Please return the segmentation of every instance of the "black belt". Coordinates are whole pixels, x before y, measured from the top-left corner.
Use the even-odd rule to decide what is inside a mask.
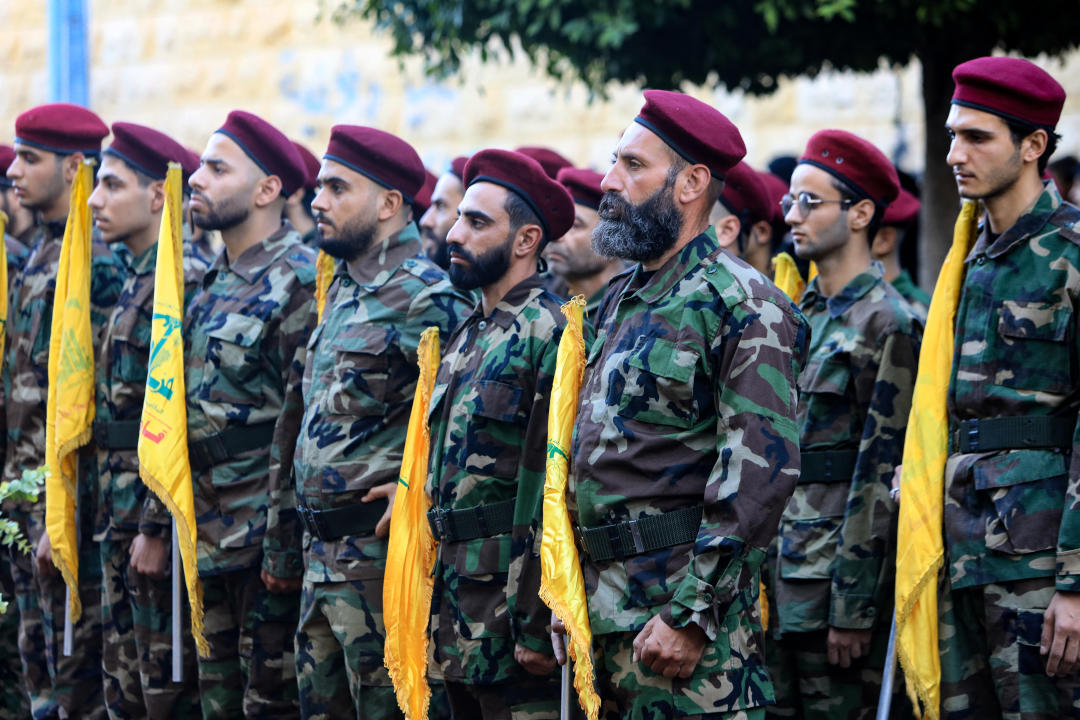
[[[993,418],[965,420],[958,423],[953,436],[954,451],[965,453],[1018,449],[1056,448],[1069,449],[1072,445],[1072,437],[1076,422],[1075,417],[1070,418],[1050,416],[1014,416]]]
[[[480,505],[465,509],[448,511],[437,508],[430,510],[427,516],[436,540],[449,543],[502,534],[512,530],[515,500],[508,500]]]
[[[300,505],[296,506],[298,514],[306,530],[314,537],[323,541],[335,540],[347,536],[371,536],[389,504],[387,498],[380,498],[367,503],[360,503],[335,509],[315,510]]]
[[[234,426],[189,443],[189,460],[192,468],[200,471],[209,469],[245,452],[260,448],[269,448],[272,442],[274,429],[276,421],[267,421],[254,425]]]
[[[122,421],[113,421],[95,420],[93,424],[93,437],[96,445],[101,449],[124,450],[137,450],[140,425],[140,421],[136,420]]]
[[[801,451],[801,469],[798,484],[850,482],[853,476],[859,451],[853,450],[827,450],[823,451]]]
[[[578,535],[583,548],[593,562],[601,562],[640,554],[695,541],[700,528],[703,512],[703,506],[691,507],[613,524],[588,528],[578,527]]]

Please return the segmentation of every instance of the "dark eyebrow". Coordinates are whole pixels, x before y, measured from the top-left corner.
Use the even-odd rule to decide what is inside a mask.
[[[104,182],[108,180],[122,183],[124,182],[122,178],[114,172],[110,171],[103,172],[99,172],[97,176],[97,182],[100,183]]]
[[[477,219],[492,223],[495,221],[490,216],[478,210],[473,209],[469,209],[464,211],[459,210],[459,214],[471,220]]]
[[[216,165],[229,166],[229,163],[224,160],[224,159],[216,157],[201,157],[201,162],[206,165]]]
[[[349,187],[349,182],[340,176],[332,175],[327,177],[317,178],[317,184],[321,186],[331,183],[337,183]]]

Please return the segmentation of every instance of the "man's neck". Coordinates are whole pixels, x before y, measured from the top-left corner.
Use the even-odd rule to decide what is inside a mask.
[[[865,236],[860,234],[852,236],[844,247],[825,257],[816,259],[818,271],[818,286],[822,294],[829,298],[836,295],[856,277],[870,268],[871,260]]]
[[[158,232],[160,228],[161,214],[159,213],[153,217],[152,222],[145,228],[139,232],[129,235],[123,242],[131,252],[135,258],[139,257],[158,240]]]
[[[376,265],[370,260],[383,252],[383,247],[387,240],[404,229],[405,225],[404,221],[394,221],[390,223],[379,223],[372,240],[368,246],[354,257],[345,261],[347,269],[362,277],[374,277],[377,272]]]
[[[262,242],[279,230],[281,225],[280,217],[274,213],[260,213],[255,211],[242,223],[221,232],[222,237],[228,261],[233,264],[246,250]]]
[[[1025,171],[1012,187],[1000,194],[984,200],[990,231],[995,235],[999,235],[1013,226],[1029,207],[1030,208],[1045,189],[1033,166],[1030,172]]]
[[[527,261],[523,259],[513,264],[501,278],[491,285],[481,288],[483,312],[485,316],[489,316],[497,305],[513,287],[536,273],[536,258],[531,256]]]
[[[293,205],[288,205],[286,211],[286,216],[290,223],[302,237],[308,235],[308,233],[315,229],[315,224],[312,218],[302,207]]]
[[[39,210],[42,222],[46,223],[65,222],[69,213],[71,188],[69,184],[63,193],[50,205]]]
[[[881,263],[884,269],[883,279],[891,284],[900,276],[901,270],[898,251],[888,255],[874,259]]]
[[[609,263],[600,272],[584,277],[569,279],[567,281],[571,296],[583,295],[587,300],[607,286],[611,278],[621,270],[621,265],[617,263]]]

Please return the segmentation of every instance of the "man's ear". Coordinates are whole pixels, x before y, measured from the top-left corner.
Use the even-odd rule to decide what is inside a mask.
[[[732,214],[727,214],[714,223],[715,228],[719,245],[733,254],[737,256],[741,256],[738,246],[738,237],[741,230],[741,224],[738,217]]]
[[[260,208],[265,207],[279,198],[286,199],[282,186],[281,179],[275,175],[271,175],[260,178],[256,185],[254,201],[255,207]]]
[[[64,157],[62,163],[62,167],[65,183],[69,184],[73,183],[79,166],[86,157],[81,153],[74,153]]]
[[[707,194],[712,178],[711,172],[705,165],[696,164],[684,169],[680,174],[683,182],[677,184],[676,196],[681,205],[687,205],[692,203]]]
[[[882,259],[891,255],[894,251],[898,235],[897,227],[883,225],[878,230],[871,244],[871,254],[874,259]]]
[[[151,183],[149,189],[151,192],[151,213],[156,214],[162,211],[164,205],[165,199],[164,187],[165,181],[159,180]]]
[[[752,224],[750,232],[750,242],[755,245],[771,245],[773,228],[769,222],[764,220],[760,220]]]
[[[872,200],[864,199],[853,204],[848,211],[848,216],[849,228],[853,231],[867,230],[873,218],[876,209]]]
[[[395,189],[386,189],[379,193],[377,201],[377,218],[379,222],[384,222],[392,218],[400,212],[404,203],[404,198],[401,192]]]
[[[543,232],[540,226],[533,224],[526,224],[521,226],[515,234],[512,248],[512,252],[515,257],[528,257],[538,253],[543,236]]]

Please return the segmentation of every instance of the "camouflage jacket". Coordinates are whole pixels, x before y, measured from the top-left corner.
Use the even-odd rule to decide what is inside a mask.
[[[3,480],[20,479],[24,470],[34,469],[44,464],[46,407],[48,390],[48,365],[55,286],[65,223],[53,223],[38,227],[22,270],[10,278],[7,335],[3,368],[3,401],[7,439]],[[94,330],[94,343],[98,344],[111,309],[118,299],[124,279],[123,266],[109,248],[95,235],[92,248],[91,275],[91,320]],[[44,517],[43,494],[37,503],[19,506],[20,513],[28,513],[31,524],[31,540],[37,542]],[[92,501],[96,490],[96,479],[86,478],[87,482],[81,483],[80,494]],[[89,514],[90,522],[82,529],[89,534],[92,530],[93,509],[90,501],[80,512]]]
[[[417,350],[421,333],[429,326],[439,327],[441,347],[472,304],[451,285],[444,271],[425,257],[418,257],[419,235],[413,223],[350,262],[338,262],[322,320],[309,338],[303,384],[304,414],[294,462],[298,502],[317,510],[355,505],[371,487],[398,480],[408,423],[418,375]],[[387,541],[370,535],[323,541],[304,534],[305,579],[312,582],[336,582],[383,576]]]
[[[134,259],[129,252],[117,255],[127,266],[127,278],[104,331],[104,336],[97,352],[96,375],[96,426],[119,421],[139,421],[142,413],[151,338],[157,247],[156,243]],[[145,486],[139,476],[137,449],[113,449],[96,446],[99,488],[95,541],[131,538],[138,532],[158,537],[169,537],[170,517],[166,508]],[[190,301],[208,267],[201,257],[185,248],[184,259],[185,302]]]
[[[539,574],[540,517],[546,458],[548,406],[559,340],[565,321],[556,298],[543,289],[541,277],[535,275],[513,287],[486,318],[480,303],[451,336],[438,372],[430,414],[432,446],[428,487],[434,507],[447,512],[515,499],[512,532],[440,545],[433,607],[435,654],[448,680],[484,685],[526,676],[512,656],[515,642],[535,651],[552,654],[548,630],[550,612],[538,598]]]
[[[640,265],[614,278],[599,314],[598,333],[589,353],[573,445],[569,509],[579,525],[590,528],[693,507],[703,507],[695,541],[609,561],[594,561],[584,551],[581,555],[593,633],[636,632],[658,613],[673,628],[696,623],[724,649],[723,673],[738,687],[769,682],[765,676],[760,621],[753,610],[758,596],[758,570],[799,474],[798,436],[795,423],[796,379],[805,359],[809,331],[805,320],[787,297],[753,268],[720,248],[715,239],[704,233],[693,239],[656,272],[646,273]],[[733,697],[731,709],[747,705],[752,692]]]
[[[882,265],[875,263],[832,297],[822,296],[817,278],[811,281],[799,306],[810,323],[812,340],[806,368],[799,379],[798,420],[802,457],[802,476],[781,520],[776,605],[780,633],[804,632],[828,628],[867,629],[882,621],[888,627],[894,566],[896,505],[889,493],[893,470],[900,463],[916,373],[922,325],[901,295],[883,279]],[[854,470],[828,477],[821,471],[822,451],[837,464],[843,453],[854,454]]]
[[[1039,577],[1055,577],[1059,590],[1080,591],[1080,449],[1078,374],[1080,366],[1080,210],[1064,202],[1051,181],[1036,201],[1013,226],[993,239],[985,225],[965,263],[966,274],[956,316],[955,348],[948,401],[952,453],[946,466],[945,533],[953,588]],[[957,447],[958,421],[1008,417],[1053,416],[1073,430],[1068,447],[963,452]]]
[[[908,303],[921,323],[925,326],[930,300],[930,296],[916,285],[907,269],[901,271],[898,277],[892,281],[892,285]]]
[[[301,384],[307,339],[315,322],[314,302],[315,252],[300,243],[299,235],[285,222],[279,230],[229,263],[227,252],[219,253],[190,305],[184,320],[189,444],[223,430],[273,423],[273,438],[268,447],[243,452],[202,472],[193,468],[200,574],[220,573],[258,565],[277,578],[296,577],[302,574],[301,537],[291,473],[295,444],[302,414]]]

